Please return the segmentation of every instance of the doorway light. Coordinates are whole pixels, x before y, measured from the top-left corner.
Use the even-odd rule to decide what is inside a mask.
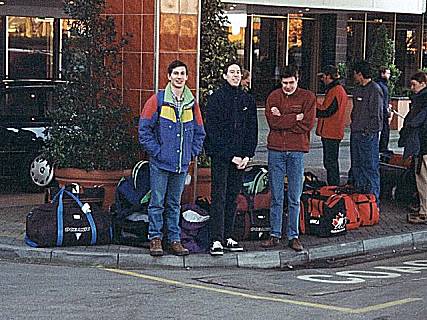
[[[247,24],[247,17],[246,13],[228,13],[228,19],[231,25],[232,33],[233,35],[237,35],[240,34],[240,28],[246,28]]]

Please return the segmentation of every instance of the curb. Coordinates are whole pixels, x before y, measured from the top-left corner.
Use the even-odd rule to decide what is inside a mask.
[[[305,251],[298,253],[291,251],[274,250],[233,253],[218,257],[213,257],[208,254],[195,254],[184,257],[169,255],[158,257],[152,257],[144,251],[138,250],[129,250],[125,252],[119,249],[107,250],[100,248],[87,247],[79,251],[80,248],[33,248],[22,245],[0,244],[0,259],[14,260],[26,262],[96,266],[113,267],[127,269],[134,269],[152,267],[190,268],[211,267],[230,267],[267,269],[274,268],[283,268],[301,265],[320,260],[358,256],[375,253],[393,253],[397,250],[415,250],[421,248],[427,248],[427,230],[414,232],[332,245],[311,248]]]

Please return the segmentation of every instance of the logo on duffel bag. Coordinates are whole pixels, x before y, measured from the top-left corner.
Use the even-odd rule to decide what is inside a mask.
[[[345,231],[346,224],[347,220],[344,214],[340,212],[339,211],[334,219],[332,219],[332,227],[333,227],[330,232],[333,233],[337,233]]]

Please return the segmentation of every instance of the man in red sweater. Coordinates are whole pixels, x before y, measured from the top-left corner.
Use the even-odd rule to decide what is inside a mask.
[[[327,173],[327,179],[328,185],[332,185],[336,186],[340,184],[339,157],[339,145],[344,136],[345,118],[344,120],[348,97],[344,87],[340,84],[338,72],[336,66],[328,65],[322,71],[319,75],[322,81],[326,86],[326,94],[323,103],[317,107],[316,116],[318,119],[316,134],[321,137],[323,149],[323,163]]]
[[[287,234],[289,247],[296,251],[302,251],[303,247],[299,239],[299,228],[300,198],[303,188],[304,166],[304,153],[309,152],[310,132],[314,125],[316,106],[316,96],[311,92],[298,87],[298,71],[296,67],[288,66],[282,71],[281,78],[282,88],[276,89],[268,96],[265,109],[265,113],[270,130],[267,143],[268,155],[269,176],[272,195],[270,211],[270,223],[271,227],[270,238],[261,243],[263,247],[275,247],[279,244],[282,233],[283,203],[284,197],[284,181],[286,175],[288,180],[288,188],[287,192],[289,213]]]

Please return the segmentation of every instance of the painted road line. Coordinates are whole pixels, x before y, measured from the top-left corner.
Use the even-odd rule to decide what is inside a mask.
[[[201,285],[194,284],[153,276],[125,270],[106,268],[100,268],[100,269],[115,273],[134,277],[161,283],[182,287],[203,290],[234,296],[256,300],[275,302],[277,302],[312,308],[329,310],[352,314],[357,314],[370,312],[392,307],[395,306],[423,300],[420,298],[409,298],[361,308],[352,308],[321,304],[295,300],[249,294],[238,291],[223,289]]]

